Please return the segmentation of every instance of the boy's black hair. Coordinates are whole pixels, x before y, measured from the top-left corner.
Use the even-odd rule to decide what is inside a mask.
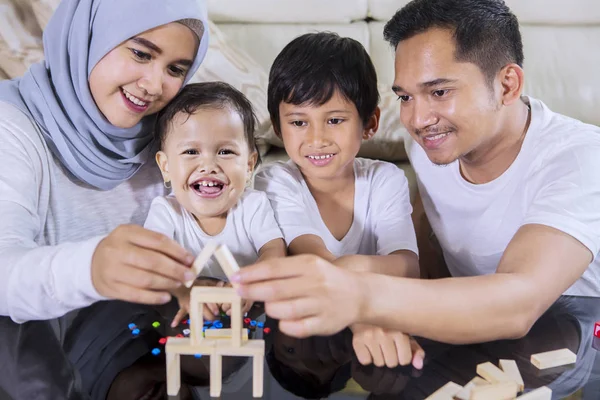
[[[374,65],[365,49],[358,41],[329,32],[305,34],[294,39],[279,53],[270,70],[268,89],[268,107],[274,130],[278,136],[281,132],[279,107],[282,102],[298,105],[305,104],[320,106],[330,100],[336,90],[344,97],[355,105],[365,126],[374,113],[379,101],[377,86],[377,77]]]
[[[160,142],[161,150],[163,147],[171,124],[176,115],[181,112],[190,115],[194,113],[200,108],[221,109],[228,107],[239,114],[243,122],[245,136],[250,152],[257,152],[257,166],[260,162],[260,157],[254,135],[257,124],[257,119],[253,109],[252,105],[245,95],[227,83],[221,82],[201,82],[186,85],[177,95],[158,115],[156,126],[155,133]]]
[[[486,78],[488,85],[492,83],[497,73],[507,64],[515,63],[523,67],[524,57],[522,39],[517,18],[506,5],[503,0],[413,0],[398,11],[386,24],[384,28],[384,39],[390,43],[395,49],[400,42],[432,28],[445,28],[453,31],[456,45],[455,60],[469,62],[478,66]]]

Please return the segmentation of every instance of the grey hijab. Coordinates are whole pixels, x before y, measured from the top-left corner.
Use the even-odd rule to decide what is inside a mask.
[[[93,99],[88,84],[88,79],[93,68],[107,53],[124,41],[147,30],[175,21],[180,21],[202,37],[199,50],[186,78],[186,83],[198,68],[206,53],[208,46],[208,26],[204,0],[62,0],[44,32],[43,39],[45,61],[32,66],[21,78],[0,82],[0,100],[13,104],[33,119],[40,128],[51,151],[74,176],[94,187],[104,190],[111,189],[133,176],[148,158],[153,147],[154,116],[146,117],[134,127],[126,129],[115,127],[100,112]],[[202,21],[204,29],[199,29],[195,21]]]

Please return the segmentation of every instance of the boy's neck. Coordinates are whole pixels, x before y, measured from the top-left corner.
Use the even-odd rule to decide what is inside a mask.
[[[198,224],[201,230],[206,234],[210,236],[214,236],[220,234],[224,229],[226,225],[227,219],[227,214],[214,217],[204,217],[200,218],[194,215],[194,218]]]
[[[313,197],[320,195],[330,195],[336,193],[343,193],[344,191],[354,187],[355,176],[354,171],[354,163],[349,163],[351,164],[336,176],[327,178],[312,178],[302,173],[304,179]]]

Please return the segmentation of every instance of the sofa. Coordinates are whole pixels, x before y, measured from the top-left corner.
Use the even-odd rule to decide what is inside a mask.
[[[384,41],[382,32],[386,21],[410,0],[207,0],[210,21],[211,45],[205,61],[192,81],[221,80],[231,83],[247,95],[254,104],[260,124],[257,132],[259,147],[265,164],[286,157],[282,144],[273,132],[266,107],[266,90],[269,67],[278,53],[291,39],[306,32],[331,31],[354,38],[363,44],[371,56],[376,67],[380,86],[382,117],[380,130],[373,139],[363,144],[359,155],[394,162],[406,172],[413,195],[416,189],[414,174],[408,163],[402,140],[406,133],[399,121],[399,106],[390,88],[394,77],[393,64],[394,50]],[[600,2],[594,0],[505,0],[519,19],[524,40],[526,81],[525,93],[543,100],[554,110],[589,123],[600,125],[600,11]],[[44,27],[60,0],[0,0],[0,79],[21,76],[31,63],[43,59],[41,36]]]

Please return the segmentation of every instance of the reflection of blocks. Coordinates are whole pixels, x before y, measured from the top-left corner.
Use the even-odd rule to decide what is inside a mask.
[[[599,321],[595,323],[594,332],[594,336],[598,338],[600,338],[600,321]]]
[[[210,397],[220,397],[222,381],[222,356],[244,356],[253,358],[253,397],[263,397],[264,340],[248,340],[248,329],[242,329],[241,297],[237,294],[235,288],[221,287],[193,287],[191,293],[189,323],[190,327],[190,338],[169,338],[165,347],[167,367],[167,395],[176,396],[180,388],[180,355],[210,355]],[[193,264],[194,273],[199,274],[210,257],[214,254],[228,278],[240,268],[232,255],[226,247],[208,243]],[[231,303],[231,329],[203,330],[203,303]]]
[[[593,339],[592,346],[595,350],[600,351],[600,337],[594,337]]]

